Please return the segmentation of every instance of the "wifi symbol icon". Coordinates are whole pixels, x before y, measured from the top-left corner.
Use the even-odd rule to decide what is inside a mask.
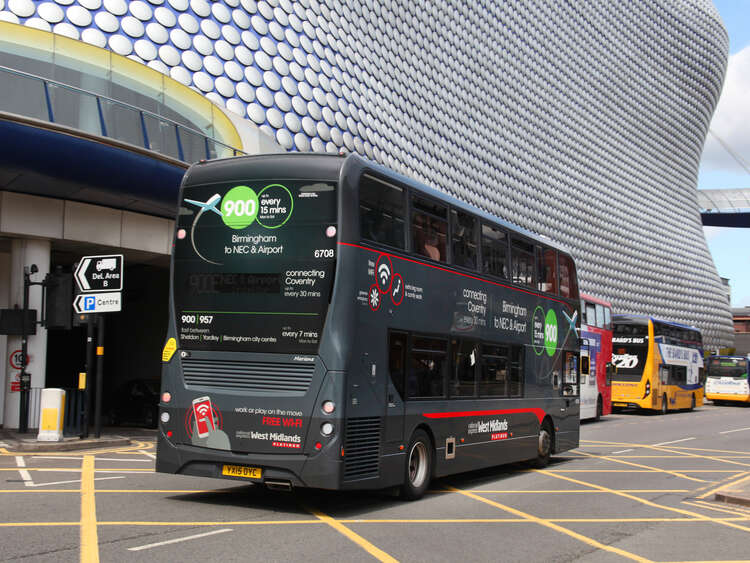
[[[207,416],[210,411],[210,407],[206,404],[201,404],[196,407],[196,413],[202,418]]]
[[[382,254],[378,260],[376,272],[378,288],[382,293],[386,293],[390,290],[392,269],[389,258]]]

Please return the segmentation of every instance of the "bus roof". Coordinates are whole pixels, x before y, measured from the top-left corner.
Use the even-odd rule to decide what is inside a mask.
[[[274,153],[268,154],[232,157],[198,162],[192,165],[184,175],[183,186],[191,186],[212,183],[237,181],[242,179],[248,166],[253,166],[253,176],[257,178],[279,179],[282,174],[285,179],[338,181],[348,169],[358,169],[418,190],[428,196],[438,199],[455,208],[475,215],[539,243],[558,250],[572,256],[571,251],[563,245],[543,235],[537,234],[473,206],[437,189],[428,186],[354,153],[337,155],[316,153]]]
[[[546,236],[534,233],[524,228],[476,207],[453,196],[429,186],[355,154],[350,154],[346,160],[346,165],[358,166],[369,170],[386,179],[387,178],[409,187],[417,189],[429,197],[435,198],[459,210],[473,214],[482,219],[496,224],[530,239],[536,242],[561,251],[572,256],[570,249]]]
[[[187,171],[183,179],[183,185],[196,185],[244,180],[247,176],[247,169],[252,166],[254,178],[265,179],[276,179],[283,175],[284,179],[295,180],[321,180],[337,182],[344,160],[343,156],[335,155],[308,153],[276,153],[270,154],[225,158],[199,162],[192,165]]]
[[[580,293],[579,295],[581,299],[597,304],[603,305],[603,306],[611,308],[612,306],[610,302],[604,300],[584,293]]]
[[[614,323],[638,325],[647,325],[649,320],[660,323],[665,324],[684,329],[694,330],[700,333],[700,329],[696,327],[673,321],[646,316],[629,314],[615,314],[612,318]]]

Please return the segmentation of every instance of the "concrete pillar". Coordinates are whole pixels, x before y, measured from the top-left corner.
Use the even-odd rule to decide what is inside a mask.
[[[51,243],[47,239],[13,239],[10,261],[9,296],[8,308],[13,308],[17,305],[20,309],[23,304],[23,268],[35,263],[39,271],[31,276],[31,282],[41,282],[50,270],[51,256]],[[46,374],[47,330],[37,325],[37,334],[28,338],[28,349],[29,361],[26,372],[31,374],[31,388],[41,388],[45,386]],[[20,393],[12,390],[12,382],[16,381],[20,370],[12,369],[9,364],[4,387],[5,394],[3,418],[3,427],[8,428],[18,428],[20,404],[19,399]],[[42,318],[42,286],[31,286],[29,293],[29,309],[37,309],[37,320]],[[21,349],[21,338],[17,336],[8,336],[4,361],[8,362],[13,351]],[[30,422],[30,427],[35,427],[36,423]]]
[[[11,256],[9,252],[0,252],[0,309],[9,308],[10,261]],[[0,351],[3,355],[0,359],[0,399],[0,422],[3,422],[3,417],[6,389],[6,380],[7,374],[10,370],[9,359],[5,353],[7,349],[7,336],[0,334]]]

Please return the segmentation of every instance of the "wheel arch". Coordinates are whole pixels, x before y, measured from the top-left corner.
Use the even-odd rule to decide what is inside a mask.
[[[545,415],[540,424],[540,430],[546,423],[551,433],[551,440],[552,442],[550,450],[551,453],[556,453],[556,431],[554,422],[550,414],[545,414]]]

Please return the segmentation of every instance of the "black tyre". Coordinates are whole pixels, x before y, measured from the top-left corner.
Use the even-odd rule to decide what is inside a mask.
[[[537,446],[538,447],[537,456],[532,462],[532,466],[540,469],[546,467],[549,463],[553,447],[553,432],[549,420],[545,420],[542,424],[539,431]]]
[[[595,420],[598,421],[601,419],[603,412],[603,408],[601,395],[600,397],[599,395],[597,399]]]
[[[401,487],[401,496],[406,500],[417,500],[421,498],[427,490],[432,476],[433,460],[434,453],[431,440],[423,430],[416,430],[411,438],[407,452],[405,467],[404,481]]]
[[[661,414],[663,415],[668,413],[668,401],[667,396],[665,393],[662,397]]]

